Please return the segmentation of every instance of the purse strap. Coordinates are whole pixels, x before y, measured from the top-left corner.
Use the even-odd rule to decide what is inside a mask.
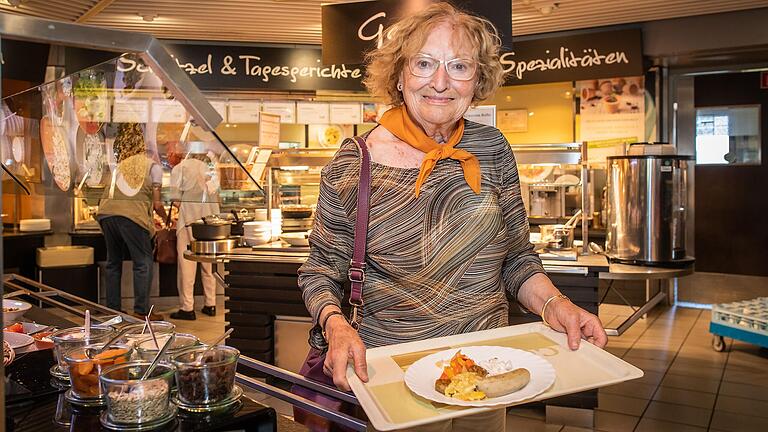
[[[171,200],[165,223],[165,227],[167,230],[170,226],[172,211],[174,202],[175,201]]]
[[[351,286],[349,302],[351,307],[350,324],[355,330],[359,329],[361,314],[360,310],[364,304],[362,296],[365,279],[367,235],[370,211],[371,178],[370,165],[370,155],[364,139],[356,136],[354,139],[358,146],[362,158],[360,169],[356,216],[354,232],[354,244],[352,257],[348,271],[348,276]]]

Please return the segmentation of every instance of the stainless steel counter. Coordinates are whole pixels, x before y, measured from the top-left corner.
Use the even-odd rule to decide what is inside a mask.
[[[198,255],[187,251],[184,255],[185,259],[199,262],[216,263],[222,263],[230,261],[295,263],[302,264],[309,255],[309,247],[294,247],[280,241],[276,241],[263,246],[234,248],[230,253],[211,255]],[[603,273],[610,271],[607,259],[600,255],[578,256],[577,261],[544,260],[543,263],[548,272],[567,274],[577,273],[581,269],[586,268],[599,271]]]

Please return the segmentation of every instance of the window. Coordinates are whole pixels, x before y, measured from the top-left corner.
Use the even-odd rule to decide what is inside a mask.
[[[696,164],[751,165],[761,165],[760,109],[759,105],[743,106],[707,108],[696,109]]]

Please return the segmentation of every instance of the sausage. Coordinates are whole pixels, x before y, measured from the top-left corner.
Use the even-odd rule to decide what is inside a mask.
[[[519,390],[526,386],[530,381],[530,373],[527,369],[519,368],[498,375],[488,376],[478,381],[477,386],[477,390],[482,391],[489,398],[499,397]]]

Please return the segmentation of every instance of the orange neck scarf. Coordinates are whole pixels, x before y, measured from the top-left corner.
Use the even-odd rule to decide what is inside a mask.
[[[460,162],[466,182],[475,193],[479,193],[481,186],[481,171],[478,159],[468,151],[454,148],[461,140],[464,130],[464,118],[460,119],[457,127],[445,144],[439,144],[425,133],[421,127],[413,121],[404,105],[400,105],[385,112],[379,122],[386,129],[401,140],[426,154],[420,168],[420,172],[415,185],[415,194],[419,196],[421,186],[427,179],[439,160],[451,158]]]

